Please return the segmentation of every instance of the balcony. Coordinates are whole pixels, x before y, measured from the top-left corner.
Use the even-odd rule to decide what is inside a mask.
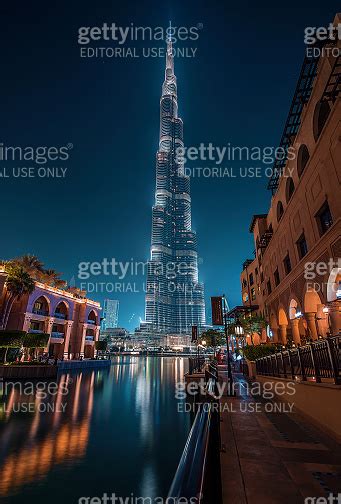
[[[273,235],[273,231],[268,230],[262,234],[259,240],[258,246],[262,251],[265,250],[270,242]]]
[[[91,319],[89,319],[88,318],[87,323],[92,325],[96,325],[96,321]]]
[[[85,338],[85,345],[94,345],[94,337],[92,336],[86,335]]]
[[[50,339],[50,343],[63,343],[64,339],[64,333],[62,332],[56,331],[52,331],[51,334]]]
[[[61,319],[65,320],[66,318],[66,314],[55,312],[54,315],[55,318]]]
[[[44,333],[44,330],[33,329],[29,329],[29,331],[27,332],[35,334],[40,334]]]
[[[56,338],[62,338],[63,340],[64,336],[64,333],[62,332],[55,331],[51,333],[51,337]]]
[[[34,314],[42,316],[48,316],[48,312],[47,310],[43,310],[33,309],[32,312]]]

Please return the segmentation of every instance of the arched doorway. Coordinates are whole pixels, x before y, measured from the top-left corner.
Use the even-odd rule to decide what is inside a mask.
[[[60,301],[55,308],[54,313],[54,321],[51,334],[50,353],[51,354],[58,358],[63,358],[65,352],[70,353],[70,349],[65,347],[66,344],[69,348],[69,341],[66,341],[67,333],[66,335],[67,327],[66,322],[69,318],[69,308],[68,304],[64,301]]]

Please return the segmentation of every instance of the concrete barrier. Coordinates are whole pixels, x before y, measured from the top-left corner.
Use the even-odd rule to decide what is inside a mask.
[[[103,368],[111,366],[111,360],[66,360],[57,362],[58,371],[64,371],[78,369],[84,369]]]
[[[257,375],[256,379],[259,383],[270,382],[274,383],[281,382],[285,383],[290,382],[294,384],[295,392],[292,396],[285,393],[280,396],[276,395],[276,399],[281,401],[294,403],[294,410],[309,420],[319,428],[325,431],[340,442],[341,438],[341,386],[327,383],[304,382],[300,382],[282,378],[277,378]]]
[[[53,365],[35,365],[0,365],[0,377],[4,379],[50,379],[57,377],[57,366]]]

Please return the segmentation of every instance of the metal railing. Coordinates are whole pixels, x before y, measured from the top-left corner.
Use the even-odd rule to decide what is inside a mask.
[[[295,349],[286,350],[262,358],[256,359],[256,373],[260,375],[294,379],[298,377],[304,381],[311,378],[320,383],[322,379],[333,380],[335,384],[341,384],[341,335],[336,337],[326,338]]]
[[[189,374],[191,375],[196,372],[201,372],[205,363],[205,357],[203,356],[200,356],[196,357],[190,357],[189,360]]]
[[[33,308],[32,313],[35,314],[43,316],[47,316],[49,314],[48,310],[44,310],[34,309]]]
[[[55,312],[54,315],[55,318],[64,319],[66,319],[66,314],[61,313],[57,312]]]
[[[213,503],[222,504],[221,476],[220,467],[220,449],[221,445],[220,436],[220,424],[219,401],[214,394],[216,387],[217,369],[212,367],[205,371],[205,375],[207,380],[206,391],[207,395],[205,401],[199,405],[195,418],[167,498],[171,498],[173,502],[178,502],[182,498],[188,501],[192,498],[196,499],[197,504],[209,504]]]
[[[57,331],[53,331],[52,333],[51,331],[51,337],[54,338],[63,339],[64,337],[64,333],[62,332]]]

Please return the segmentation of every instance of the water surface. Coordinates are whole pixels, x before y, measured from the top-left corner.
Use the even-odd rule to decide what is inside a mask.
[[[27,502],[69,503],[76,502],[82,497],[102,497],[104,493],[120,496],[165,497],[175,471],[190,429],[190,419],[188,414],[178,412],[175,394],[175,383],[182,380],[187,368],[187,359],[179,357],[127,357],[116,358],[110,369],[63,374],[58,379],[58,385],[44,397],[44,389],[38,396],[19,384],[4,391],[0,398],[0,502],[22,503]]]

